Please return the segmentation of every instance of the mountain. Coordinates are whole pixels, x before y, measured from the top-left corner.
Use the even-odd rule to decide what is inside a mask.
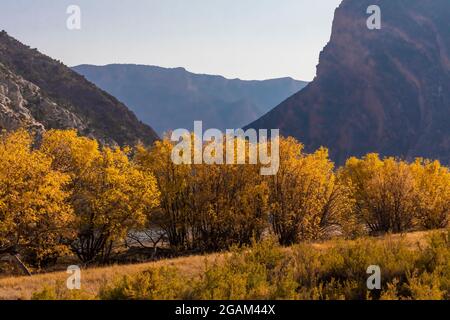
[[[80,75],[61,63],[50,58],[10,37],[6,32],[2,31],[0,35],[0,129],[15,129],[19,127],[26,127],[39,132],[49,128],[64,129],[74,128],[84,135],[96,138],[103,143],[123,145],[133,145],[139,142],[149,144],[158,139],[157,134],[148,126],[139,121],[136,117],[127,107],[112,96],[101,90]]]
[[[222,130],[229,128],[238,128],[255,120],[288,97],[302,89],[306,83],[289,78],[285,78],[262,81],[243,81],[238,79],[230,80],[220,76],[203,75],[191,73],[182,68],[168,69],[154,66],[132,65],[112,65],[102,66],[83,65],[72,68],[100,87],[127,104],[144,123],[151,123],[160,135],[167,131],[181,128],[192,129],[194,120],[202,120],[205,128],[217,128]]]
[[[280,128],[282,134],[294,136],[304,143],[309,151],[322,146],[329,147],[334,160],[341,164],[348,156],[360,156],[370,152],[407,158],[422,157],[439,159],[445,163],[450,163],[450,48],[450,0],[344,0],[336,11],[330,41],[321,53],[316,78],[302,91],[294,95],[252,124],[247,128]],[[369,16],[366,12],[369,5],[377,5],[381,8],[382,30],[370,30],[365,23]]]

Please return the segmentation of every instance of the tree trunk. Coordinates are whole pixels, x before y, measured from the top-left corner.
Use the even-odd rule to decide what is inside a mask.
[[[13,255],[12,256],[19,267],[26,275],[31,276],[32,276],[31,272],[30,271],[27,267],[21,260],[17,254]]]

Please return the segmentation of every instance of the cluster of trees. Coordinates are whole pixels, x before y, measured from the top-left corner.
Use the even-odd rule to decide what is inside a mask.
[[[335,168],[328,155],[328,151],[322,148],[311,154],[305,153],[302,144],[292,138],[280,138],[280,169],[275,176],[261,176],[260,165],[225,165],[189,164],[175,165],[171,159],[174,144],[167,138],[157,142],[150,149],[139,145],[135,149],[102,147],[94,140],[78,136],[75,131],[48,131],[37,142],[24,130],[0,135],[0,253],[21,253],[28,263],[41,267],[53,262],[63,254],[76,254],[82,262],[107,262],[116,244],[124,242],[130,235],[148,235],[166,239],[171,247],[178,250],[194,250],[209,251],[226,249],[232,245],[247,245],[262,238],[268,233],[274,233],[283,246],[307,240],[315,240],[337,235],[352,237],[367,233],[402,232],[416,228],[429,229],[445,227],[448,223],[450,204],[450,171],[438,162],[419,159],[412,163],[391,158],[381,159],[374,153],[361,159],[351,158],[342,168]]]
[[[36,142],[29,133],[22,130],[16,132],[1,134],[0,143],[0,253],[21,253],[29,264],[42,267],[54,262],[59,257],[72,251],[85,263],[95,260],[108,261],[114,242],[123,239],[129,229],[138,228],[145,225],[147,213],[159,205],[159,193],[154,176],[139,170],[130,159],[130,149],[100,147],[95,140],[79,137],[75,131],[50,131],[45,133],[40,141]]]
[[[293,138],[279,138],[280,164],[278,174],[271,176],[260,176],[260,165],[200,165],[192,164],[174,165],[171,160],[173,145],[168,138],[158,142],[150,149],[138,148],[135,158],[136,163],[144,170],[155,175],[161,195],[159,208],[151,217],[152,227],[164,230],[171,246],[181,249],[219,250],[228,248],[232,244],[242,245],[251,243],[252,239],[259,240],[268,232],[274,233],[283,246],[305,241],[322,239],[336,235],[355,237],[361,235],[408,231],[414,229],[432,229],[445,227],[448,223],[450,208],[450,170],[438,162],[419,159],[412,163],[390,158],[381,159],[377,154],[369,154],[362,159],[350,158],[342,168],[336,168],[329,158],[328,151],[322,148],[311,154],[304,152],[304,146]],[[247,143],[247,158],[251,150]]]
[[[438,162],[421,159],[417,159],[412,164],[392,158],[380,159],[377,154],[370,154],[361,159],[351,158],[338,173],[341,180],[352,189],[352,197],[355,201],[354,214],[367,228],[371,233],[404,232],[413,228],[430,229],[444,228],[448,225],[450,208],[450,170]]]

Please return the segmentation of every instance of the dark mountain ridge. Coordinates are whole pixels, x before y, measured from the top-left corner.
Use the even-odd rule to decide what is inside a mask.
[[[117,64],[102,66],[82,65],[72,68],[83,75],[89,80],[127,104],[143,122],[151,124],[160,135],[166,131],[181,128],[192,129],[194,120],[202,120],[205,127],[222,129],[233,128],[238,128],[260,117],[282,101],[303,88],[307,83],[290,78],[286,78],[258,81],[246,81],[238,79],[227,79],[221,76],[217,76],[191,73],[183,68],[168,68],[140,65],[122,65]]]
[[[123,145],[133,145],[138,142],[149,144],[159,138],[153,129],[139,121],[133,113],[125,105],[109,94],[98,88],[83,77],[61,63],[21,43],[3,31],[0,34],[0,127],[6,129],[15,129],[21,126],[30,127],[41,130],[54,128],[61,129],[75,128],[83,135],[96,138],[103,143]]]

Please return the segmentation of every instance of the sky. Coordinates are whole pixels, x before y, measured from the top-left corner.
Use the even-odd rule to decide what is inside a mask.
[[[183,67],[194,73],[216,74],[231,78],[257,80],[289,76],[301,80],[310,80],[314,78],[320,52],[329,40],[334,11],[342,0],[126,0],[1,0],[0,11],[0,27],[22,42],[70,66],[85,64],[103,65],[113,63],[128,63],[174,67]],[[81,30],[69,30],[66,23],[69,16],[66,11],[69,5],[77,5],[81,10]]]

